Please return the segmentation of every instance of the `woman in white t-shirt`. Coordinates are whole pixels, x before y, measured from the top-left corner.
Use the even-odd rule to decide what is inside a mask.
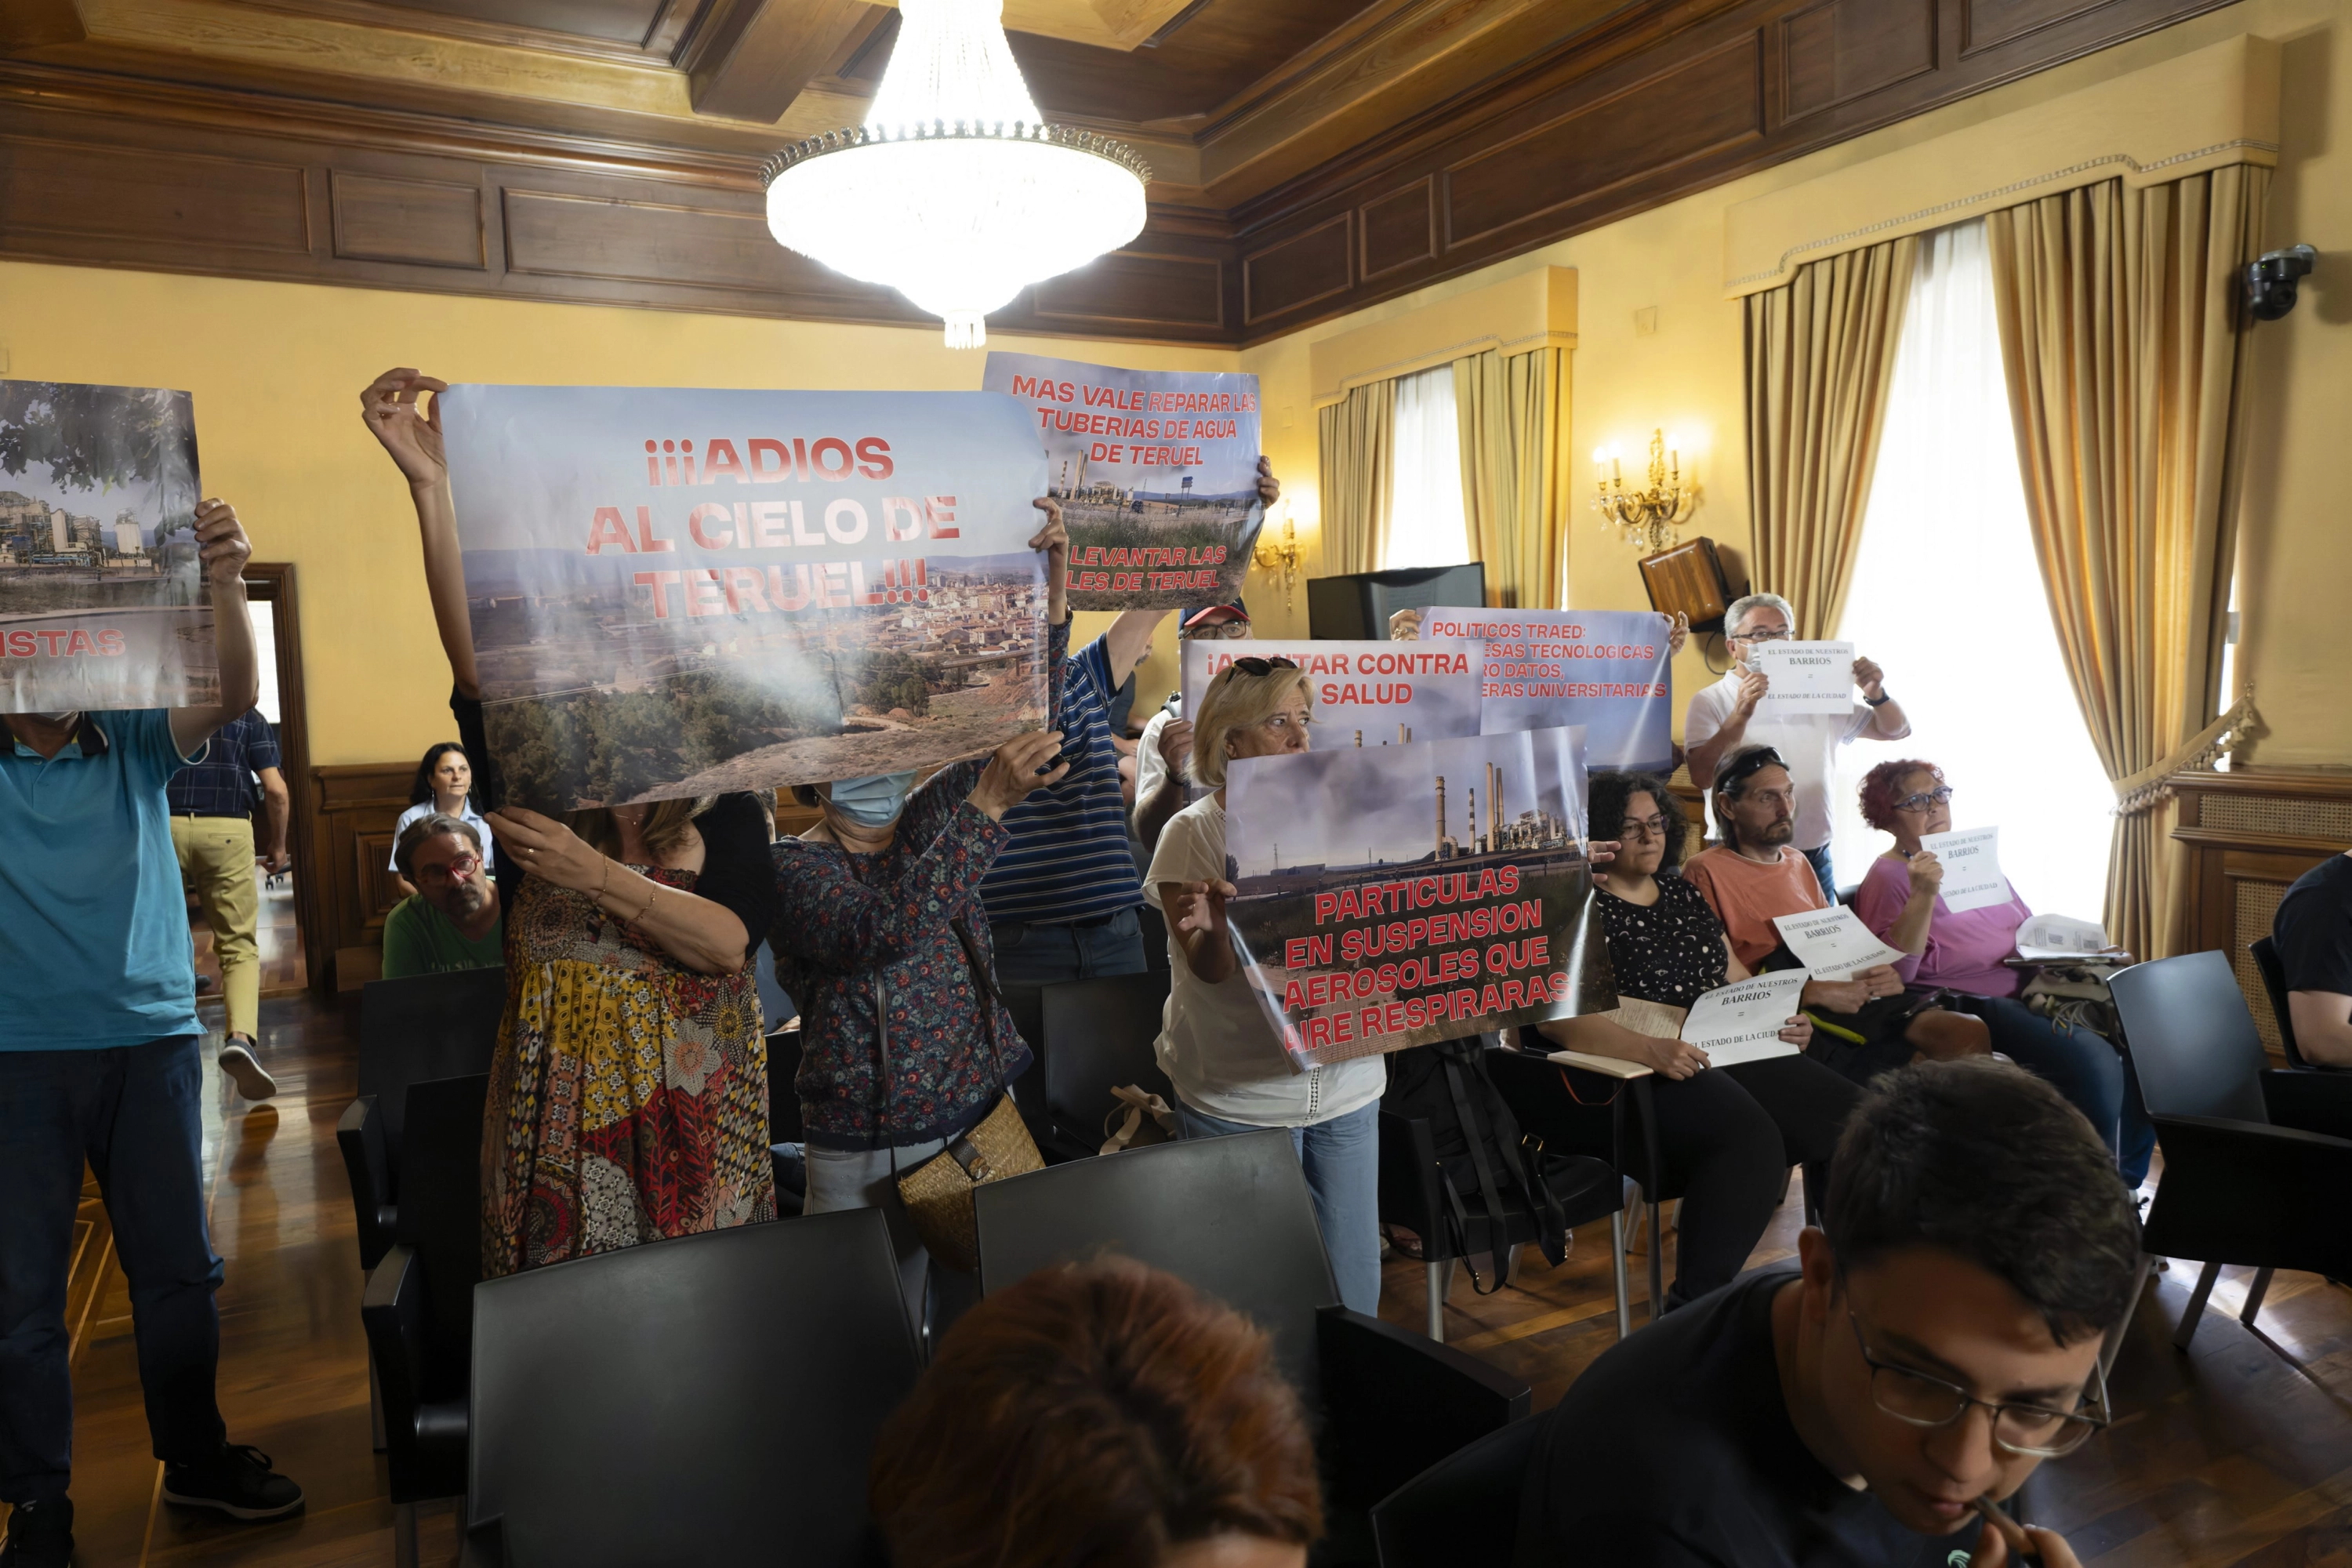
[[[474,827],[478,837],[484,873],[488,873],[494,860],[492,834],[488,825],[475,810],[470,800],[471,765],[461,745],[456,742],[438,742],[428,748],[419,764],[411,791],[412,804],[398,819],[391,838],[396,849],[400,835],[411,823],[436,813],[458,816]],[[396,855],[387,866],[405,897],[417,890],[399,875]]]
[[[1156,1056],[1177,1090],[1180,1128],[1185,1137],[1216,1136],[1272,1127],[1288,1129],[1304,1168],[1344,1305],[1367,1314],[1377,1313],[1380,1286],[1377,1184],[1379,1100],[1386,1085],[1386,1067],[1378,1056],[1295,1072],[1241,970],[1226,923],[1225,901],[1234,889],[1226,879],[1225,764],[1230,759],[1307,751],[1312,690],[1305,674],[1288,659],[1246,658],[1220,671],[1199,700],[1190,762],[1193,780],[1215,791],[1176,814],[1161,832],[1147,879],[1146,897],[1167,917],[1172,980]]]

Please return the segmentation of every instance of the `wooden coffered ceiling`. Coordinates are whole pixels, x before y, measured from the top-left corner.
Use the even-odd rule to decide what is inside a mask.
[[[0,0],[0,255],[437,289],[862,321],[919,320],[897,296],[839,278],[776,247],[764,231],[758,161],[780,144],[860,121],[898,33],[895,9],[858,0]],[[995,321],[1025,330],[1213,342],[1254,342],[1476,266],[2207,9],[2223,0],[1004,0],[1011,41],[1041,110],[1133,142],[1153,166],[1151,223],[1128,250],[1033,289]]]

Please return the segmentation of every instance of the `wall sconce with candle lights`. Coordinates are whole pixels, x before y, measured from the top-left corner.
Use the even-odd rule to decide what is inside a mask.
[[[1281,544],[1277,546],[1268,542],[1263,529],[1252,554],[1253,563],[1263,571],[1282,573],[1286,611],[1293,607],[1296,579],[1302,556],[1296,539],[1295,527],[1288,514],[1288,502],[1285,501]]]
[[[1594,463],[1600,476],[1593,508],[1601,514],[1604,528],[1619,530],[1625,542],[1651,554],[1673,545],[1677,525],[1690,516],[1699,492],[1695,479],[1686,480],[1680,473],[1677,445],[1661,430],[1654,431],[1651,441],[1647,489],[1628,489],[1622,478],[1619,452],[1613,445],[1594,450]]]

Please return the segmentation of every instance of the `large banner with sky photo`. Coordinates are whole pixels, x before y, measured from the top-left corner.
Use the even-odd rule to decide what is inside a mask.
[[[1234,640],[1198,637],[1181,643],[1182,712],[1196,717],[1200,697],[1214,676],[1238,658],[1287,658],[1307,674],[1312,692],[1312,743],[1318,749],[1410,743],[1416,741],[1472,736],[1479,733],[1481,708],[1477,650],[1472,644],[1449,641]]]
[[[992,394],[877,394],[463,385],[440,399],[488,740],[503,799],[544,810],[713,794],[914,768],[989,750],[1045,720],[1044,557],[1025,546],[1039,526],[1045,466],[1023,408]]]
[[[1048,459],[1048,492],[1060,501],[1072,542],[1068,585],[1072,607],[1085,610],[1164,609],[1238,600],[1265,510],[1256,491],[1260,428],[1257,377],[1244,374],[1143,372],[1038,356],[991,352],[984,368],[983,387],[1021,399]]]
[[[194,531],[200,489],[192,397],[181,390],[0,380],[0,711],[29,712],[194,706],[215,702],[219,689],[211,614]]]
[[[1656,612],[1635,611],[1485,609],[1440,607],[1421,610],[1421,637],[1471,639],[1483,647],[1482,731],[1490,733],[1580,725],[1588,735],[1586,761],[1593,770],[1667,773],[1673,770],[1670,624]]]
[[[1583,737],[1572,728],[1362,748],[1349,747],[1234,761],[1227,769],[1228,923],[1247,979],[1297,1069],[1618,1005],[1585,849]]]

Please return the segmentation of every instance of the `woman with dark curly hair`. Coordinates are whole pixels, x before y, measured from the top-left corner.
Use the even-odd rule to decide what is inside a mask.
[[[881,1431],[870,1469],[870,1502],[891,1563],[914,1568],[1302,1568],[1323,1523],[1315,1454],[1297,1395],[1276,1369],[1265,1331],[1175,1278],[1122,1258],[1042,1271],[983,1300],[949,1331],[922,1380]]]
[[[1860,786],[1861,810],[1869,826],[1894,836],[1894,847],[1873,862],[1853,901],[1856,913],[1883,941],[1909,955],[1894,968],[1908,986],[1957,992],[1990,1031],[1991,1048],[2049,1080],[2084,1114],[2119,1160],[2119,1171],[2134,1188],[2146,1177],[2155,1140],[2135,1089],[2126,1092],[2126,1065],[2113,1046],[2088,1028],[2060,1029],[2016,999],[2022,975],[2004,962],[2016,952],[2016,932],[2033,911],[2011,889],[2008,902],[1955,912],[1940,898],[1941,865],[1921,844],[1922,837],[1952,829],[1951,790],[1940,767],[1919,759],[1899,759],[1874,766]]]

